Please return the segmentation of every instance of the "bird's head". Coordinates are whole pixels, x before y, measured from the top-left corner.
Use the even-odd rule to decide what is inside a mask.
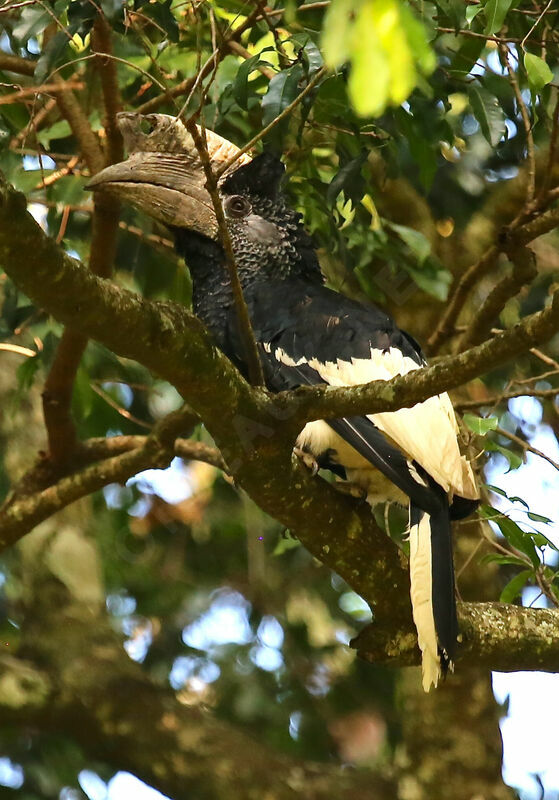
[[[125,161],[108,167],[91,178],[88,189],[106,191],[131,204],[172,229],[176,236],[177,248],[189,261],[196,260],[196,249],[207,251],[210,242],[215,244],[213,251],[219,253],[221,248],[215,211],[211,198],[205,187],[206,181],[202,164],[193,139],[179,119],[161,114],[146,115],[122,113],[118,120],[129,156]],[[219,179],[218,189],[241,278],[257,274],[267,277],[284,277],[289,274],[320,280],[320,271],[311,241],[301,225],[300,216],[288,206],[281,190],[284,166],[276,156],[265,153],[253,159],[243,153]],[[240,151],[234,145],[212,132],[206,131],[207,147],[212,167],[216,172]]]

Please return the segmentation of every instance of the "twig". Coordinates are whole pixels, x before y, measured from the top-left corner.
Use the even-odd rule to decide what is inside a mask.
[[[94,443],[89,447],[85,443],[84,452],[91,454],[104,449],[109,452],[117,450],[119,454],[111,456],[62,478],[47,488],[30,494],[17,492],[9,498],[0,511],[0,550],[5,549],[40,522],[79,499],[96,491],[111,483],[123,483],[137,473],[149,468],[165,468],[175,455],[186,459],[206,461],[225,471],[226,466],[218,451],[201,443],[179,439],[168,444],[159,435],[164,432],[167,421],[163,419],[148,437],[116,437],[117,441],[109,439],[102,445]],[[25,476],[19,484],[25,484]]]
[[[146,429],[150,430],[152,426],[148,423],[132,414],[120,405],[111,397],[109,393],[104,390],[93,382],[91,382],[90,385],[94,392],[100,396],[106,403],[126,419]]]
[[[538,198],[538,203],[541,204],[549,192],[555,163],[557,144],[559,132],[559,91],[555,88],[556,100],[553,115],[546,169],[544,170],[541,188]]]
[[[322,66],[310,80],[307,85],[288,106],[264,128],[256,135],[243,147],[238,150],[215,174],[218,178],[231,168],[232,165],[243,155],[251,150],[260,141],[278,124],[290,114],[312,90],[318,82],[326,73],[328,69],[326,66]]]
[[[28,357],[35,357],[37,354],[37,352],[29,348],[15,344],[1,342],[0,345],[0,351],[7,351],[11,352]]]
[[[83,89],[85,85],[83,81],[73,80],[59,82],[46,83],[39,86],[24,87],[16,92],[0,97],[0,105],[6,105],[25,100],[27,97],[39,94],[55,94],[74,89],[78,90]]]
[[[49,457],[54,464],[64,464],[71,460],[79,446],[78,437],[71,411],[71,405],[75,376],[88,339],[80,333],[66,328],[63,333],[45,383],[43,394],[43,410],[49,447]],[[58,104],[78,141],[85,160],[92,174],[103,168],[105,164],[122,158],[123,151],[121,137],[116,125],[115,115],[120,105],[120,101],[115,66],[111,58],[110,30],[103,18],[97,17],[94,26],[94,42],[99,51],[96,55],[96,63],[99,67],[104,98],[108,147],[108,162],[105,158],[87,117],[72,92],[65,92],[58,97]],[[118,227],[118,203],[113,197],[95,197],[92,221],[92,236],[89,265],[92,272],[101,277],[110,277],[116,248],[116,239]],[[55,75],[57,82],[62,80]]]
[[[217,178],[213,171],[206,144],[199,132],[195,123],[192,119],[185,122],[185,126],[191,135],[199,155],[206,178],[206,189],[210,195],[216,216],[220,240],[224,251],[227,268],[229,273],[239,328],[247,362],[250,380],[252,384],[256,386],[264,384],[264,378],[249,315],[238,274],[234,253],[218,190]]]
[[[509,251],[509,257],[513,263],[512,272],[495,285],[486,298],[478,312],[474,316],[470,325],[461,338],[457,350],[463,350],[479,343],[484,340],[491,330],[491,325],[496,320],[510,298],[514,297],[524,285],[530,282],[537,274],[534,253],[525,247],[519,247]]]
[[[261,16],[257,6],[236,29],[224,34],[224,38],[221,44],[209,57],[202,68],[198,71],[196,76],[188,78],[184,80],[171,89],[139,106],[136,111],[144,114],[155,110],[168,100],[189,93],[185,106],[186,106],[199,83],[214,69],[214,63],[218,63],[221,58],[229,51],[229,42],[240,38],[243,33]]]
[[[493,268],[499,255],[499,249],[495,246],[491,246],[481,257],[478,261],[469,267],[457,281],[453,292],[442,315],[436,330],[429,339],[427,344],[428,352],[432,355],[437,353],[442,345],[450,338],[461,310],[470,291],[480,277]]]
[[[553,389],[527,389],[516,391],[507,392],[497,395],[488,397],[481,400],[467,400],[454,403],[454,407],[460,411],[483,407],[492,407],[497,406],[500,402],[520,397],[535,397],[543,399],[553,398],[559,396],[559,388]]]
[[[528,451],[550,463],[555,469],[559,471],[559,463],[555,461],[550,457],[538,449],[534,447],[520,437],[505,430],[499,427],[494,429],[496,433],[512,441],[520,446],[525,452]]]
[[[118,77],[115,63],[111,56],[113,51],[112,46],[111,30],[104,16],[98,15],[95,20],[93,28],[92,46],[97,52],[97,58],[95,62],[100,76],[103,96],[105,114],[104,125],[107,141],[108,149],[106,161],[106,165],[112,164],[122,160],[123,156],[123,143],[121,134],[116,121],[116,114],[123,109],[118,82]]]
[[[510,62],[509,53],[508,49],[502,41],[499,45],[499,52],[502,64],[506,67],[509,78],[509,82],[514,92],[517,104],[520,111],[526,136],[528,157],[528,176],[526,202],[526,207],[529,207],[535,197],[536,181],[535,149],[530,119],[527,108],[521,93],[516,74]],[[526,40],[522,40],[523,45]]]

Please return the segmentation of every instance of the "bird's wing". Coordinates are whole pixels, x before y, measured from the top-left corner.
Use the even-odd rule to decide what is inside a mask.
[[[377,308],[362,305],[320,286],[311,287],[295,281],[264,285],[252,299],[251,315],[269,386],[277,391],[303,384],[326,383],[333,386],[355,385],[379,379],[386,380],[420,368],[426,363],[418,345],[412,338],[397,328],[392,320]],[[425,489],[417,479],[412,463],[417,462],[447,492],[472,499],[478,495],[470,465],[460,454],[457,439],[457,426],[453,408],[447,394],[441,394],[415,406],[396,411],[332,421],[328,423],[349,445],[380,470],[425,510]]]

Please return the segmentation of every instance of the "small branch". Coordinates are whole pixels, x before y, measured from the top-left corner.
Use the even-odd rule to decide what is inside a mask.
[[[56,98],[58,106],[62,115],[67,121],[77,141],[78,147],[92,175],[104,168],[104,157],[97,138],[91,127],[88,119],[76,97],[71,91],[61,91]],[[63,79],[56,75],[52,80],[63,85]]]
[[[528,157],[528,179],[527,184],[526,207],[529,207],[535,197],[536,181],[536,166],[534,142],[529,114],[521,93],[516,74],[510,62],[508,47],[501,41],[498,46],[501,63],[506,67],[509,78],[509,82],[513,90],[522,119],[526,137]]]
[[[116,123],[116,114],[121,106],[115,63],[111,58],[112,48],[110,29],[104,17],[97,15],[93,30],[93,45],[98,52],[96,62],[100,73],[105,109],[105,127],[108,146],[107,159],[103,154],[87,118],[73,93],[66,92],[58,97],[58,103],[64,115],[68,120],[92,174],[107,165],[123,159],[122,137]],[[87,341],[86,337],[72,329],[65,329],[60,341],[43,390],[43,408],[49,448],[49,457],[54,464],[61,465],[72,460],[74,453],[79,447],[78,437],[71,410],[74,381]],[[119,209],[119,204],[114,198],[107,196],[95,196],[92,219],[92,236],[89,265],[92,273],[106,278],[110,276],[116,251]]]
[[[0,52],[0,70],[3,71],[13,72],[22,75],[33,76],[34,74],[37,62],[33,60],[20,57],[2,52]]]
[[[321,78],[326,74],[328,69],[326,66],[322,66],[309,81],[307,85],[295,99],[276,117],[264,128],[245,145],[241,148],[224,164],[220,168],[216,174],[218,178],[231,168],[234,163],[243,155],[253,149],[256,144],[264,138],[271,130],[291,113],[312,90]]]
[[[24,496],[10,502],[0,511],[0,550],[9,547],[36,525],[77,500],[98,490],[111,483],[123,483],[138,472],[150,468],[165,468],[174,455],[164,448],[153,438],[142,447],[122,455],[109,458],[62,479],[55,484],[35,494]]]
[[[396,410],[401,407],[409,407],[430,397],[461,385],[528,351],[534,346],[550,339],[559,329],[559,291],[548,308],[527,317],[513,327],[476,346],[457,355],[443,358],[433,365],[387,381],[374,381],[368,384],[349,388],[317,387],[303,387],[286,395],[286,406],[291,407],[301,421],[350,415],[367,414]]]
[[[427,343],[427,352],[432,355],[436,354],[444,343],[449,339],[453,332],[461,310],[469,293],[480,277],[493,269],[499,255],[499,249],[495,246],[491,246],[478,261],[470,266],[457,281],[437,327]]]
[[[523,246],[510,251],[509,256],[513,263],[512,272],[495,285],[474,317],[469,327],[463,335],[458,346],[459,351],[480,343],[490,334],[491,328],[508,301],[518,293],[524,285],[532,281],[537,275],[534,253]]]
[[[29,97],[41,94],[55,94],[66,91],[83,89],[85,85],[82,81],[74,80],[71,80],[60,83],[54,82],[45,84],[38,86],[23,87],[18,91],[0,98],[0,105],[6,105],[24,101]]]
[[[190,120],[184,124],[191,135],[201,160],[206,178],[206,188],[211,197],[217,220],[220,241],[223,248],[230,279],[239,329],[247,361],[250,380],[253,385],[260,386],[264,384],[264,378],[251,323],[238,274],[234,253],[219,194],[217,180],[212,168],[206,144],[202,138],[194,121]]]
[[[555,469],[559,471],[559,464],[547,455],[538,449],[534,447],[520,437],[502,428],[498,427],[494,431],[500,435],[519,445],[524,452],[529,452],[543,459],[552,465]]]
[[[176,438],[177,434],[191,428],[197,421],[188,405],[178,411],[170,414],[155,425],[149,436],[128,436],[90,440],[82,445],[79,455],[82,468],[53,481],[53,472],[48,463],[41,461],[24,476],[14,488],[0,510],[0,550],[11,545],[40,522],[79,499],[96,491],[111,483],[123,483],[137,473],[149,468],[165,468],[175,455],[189,460],[204,460],[221,469],[227,469],[220,452],[201,443]]]
[[[544,172],[540,192],[538,198],[539,204],[543,203],[550,189],[556,157],[557,144],[559,133],[559,89],[554,89],[556,97],[552,121],[552,128],[550,138],[546,168]]]
[[[98,13],[93,26],[92,48],[98,53],[95,61],[101,80],[105,113],[104,124],[108,148],[105,166],[116,163],[123,159],[123,143],[121,134],[116,121],[116,114],[122,110],[122,104],[115,61],[110,57],[113,53],[111,29],[105,17]]]
[[[545,389],[541,390],[533,389],[527,389],[508,392],[498,395],[488,397],[482,400],[472,400],[457,402],[453,404],[457,410],[462,411],[483,407],[493,407],[504,401],[520,397],[537,397],[543,399],[556,398],[559,394],[559,388],[554,389]]]
[[[258,7],[255,7],[242,23],[235,29],[225,34],[222,42],[216,50],[214,50],[203,66],[194,77],[187,78],[162,94],[148,101],[136,108],[136,112],[144,114],[154,111],[166,102],[178,96],[191,95],[204,78],[211,73],[215,66],[229,51],[229,42],[238,41],[243,33],[253,26],[254,22],[261,16]]]

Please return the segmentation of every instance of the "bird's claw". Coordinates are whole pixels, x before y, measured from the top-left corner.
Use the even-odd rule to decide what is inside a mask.
[[[318,473],[319,469],[319,465],[312,455],[298,447],[294,447],[293,450],[294,455],[301,461],[306,468],[310,471],[312,476],[314,476]]]
[[[332,485],[338,492],[363,501],[367,499],[367,492],[363,487],[358,484],[347,481],[335,481]]]

